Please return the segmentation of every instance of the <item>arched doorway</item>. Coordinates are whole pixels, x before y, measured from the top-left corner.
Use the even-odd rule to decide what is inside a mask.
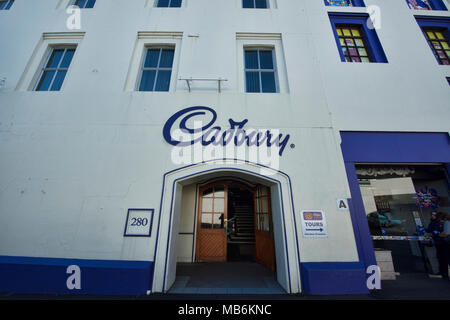
[[[255,261],[275,272],[275,258],[270,188],[260,184],[255,185],[247,184],[234,180],[222,180],[209,183],[200,187],[199,192],[196,240],[196,261],[203,262],[248,261]]]
[[[154,267],[152,287],[152,292],[167,292],[175,281],[177,264],[178,248],[178,236],[181,212],[183,211],[182,200],[183,189],[191,185],[223,177],[232,177],[250,182],[254,185],[261,185],[269,188],[272,213],[274,246],[275,250],[276,280],[287,293],[296,293],[301,292],[300,270],[300,263],[298,247],[297,226],[295,218],[292,194],[292,188],[289,176],[282,172],[257,164],[234,159],[220,159],[191,165],[168,172],[164,175],[160,208],[155,217],[156,232],[152,236],[154,240]]]

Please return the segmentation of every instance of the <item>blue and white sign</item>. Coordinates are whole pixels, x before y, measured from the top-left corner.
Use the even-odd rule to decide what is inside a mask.
[[[303,237],[328,237],[327,226],[325,215],[323,211],[317,210],[305,210],[301,212],[301,219],[302,225]]]
[[[134,236],[149,237],[151,234],[152,225],[153,219],[154,209],[128,209],[127,218],[125,227],[124,236]]]

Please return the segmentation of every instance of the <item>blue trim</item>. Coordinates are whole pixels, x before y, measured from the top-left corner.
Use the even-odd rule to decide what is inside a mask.
[[[345,162],[346,173],[352,198],[349,200],[350,212],[353,228],[359,259],[364,264],[366,269],[371,265],[375,265],[377,264],[372,241],[370,234],[370,230],[367,219],[357,176],[354,162]]]
[[[369,292],[366,283],[366,277],[365,268],[363,264],[359,262],[310,262],[301,264],[301,271],[303,282],[303,289],[305,293],[316,295],[349,294],[368,294]]]
[[[345,162],[382,162],[405,163],[450,163],[450,137],[448,133],[441,133],[381,132],[341,132],[342,142],[341,146],[343,153]],[[433,152],[424,152],[424,147],[427,150],[433,150]]]
[[[178,178],[173,183],[172,190],[171,205],[169,221],[172,221],[172,212],[175,183],[180,180],[188,177],[202,174],[207,172],[228,170],[246,172],[252,175],[260,176],[277,183],[280,191],[280,197],[283,198],[283,195],[281,186],[281,182],[276,179],[253,172],[241,169],[230,167],[232,168],[222,167],[221,168],[217,168],[198,172]],[[196,163],[166,172],[163,176],[163,183],[160,204],[160,212],[158,221],[158,225],[154,256],[154,262],[157,254],[157,247],[160,231],[160,226],[162,211],[162,204],[163,200],[166,176],[177,171],[198,165],[200,163]],[[225,158],[221,159],[215,159],[202,162],[204,164],[221,160],[240,161],[247,164],[251,164],[268,169],[274,170],[267,166],[245,160]],[[171,225],[169,222],[169,230],[167,240],[163,283],[163,290],[164,292],[167,267],[167,263],[169,244]],[[294,204],[292,193],[292,189],[290,177],[282,171],[273,170],[288,178],[291,195],[291,202],[293,210],[293,215],[296,233],[297,233]],[[288,271],[289,287],[289,292],[292,292],[291,277],[290,273],[289,258],[287,248],[285,246],[286,259]],[[284,204],[282,200],[281,201],[285,243],[287,247],[287,240],[285,219]],[[296,236],[297,250],[300,264],[300,257],[297,234]]]
[[[142,295],[147,293],[151,288],[153,276],[153,262],[149,261],[100,260],[73,259],[0,256],[0,292],[30,294],[102,294],[113,295]],[[81,289],[69,290],[65,284],[70,274],[66,273],[67,267],[71,265],[78,265],[81,270]]]
[[[349,6],[349,8],[356,7],[365,7],[364,1],[362,0],[351,0],[352,6]],[[346,7],[344,6],[331,6],[328,2],[327,0],[324,0],[324,4],[327,6],[336,7]]]
[[[371,63],[388,63],[388,61],[380,41],[375,30],[376,29],[369,29],[366,22],[369,18],[369,14],[353,13],[342,13],[330,12],[329,16],[336,42],[339,51],[340,57],[342,62],[346,62],[342,49],[340,44],[339,37],[336,31],[336,24],[355,25],[361,27],[363,32],[363,39],[370,57]]]
[[[129,208],[127,212],[127,215],[125,227],[123,236],[126,237],[151,237],[152,228],[153,222],[154,213],[154,209],[143,209],[133,208]],[[126,234],[128,223],[128,221],[130,210],[135,211],[147,211],[151,212],[150,219],[149,233],[144,235],[143,233],[142,235],[136,234],[138,235],[130,234]]]

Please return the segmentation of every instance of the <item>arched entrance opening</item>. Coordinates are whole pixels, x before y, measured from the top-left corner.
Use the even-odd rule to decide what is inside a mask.
[[[259,165],[237,160],[224,160],[219,163],[203,163],[189,166],[169,172],[165,174],[160,209],[155,221],[157,226],[155,254],[155,265],[152,292],[167,292],[175,282],[177,271],[177,264],[180,260],[180,252],[184,252],[183,261],[194,263],[200,261],[225,261],[253,259],[271,270],[275,270],[275,279],[285,292],[294,293],[300,292],[300,279],[297,234],[290,181],[289,177],[281,172],[265,168]],[[253,217],[253,232],[249,232],[249,226],[239,228],[235,221],[243,209],[242,206],[248,206],[250,198],[253,203],[251,210]],[[272,244],[273,250],[269,249],[266,240]],[[244,212],[244,216],[249,216],[249,212]],[[248,243],[253,236],[253,244]]]

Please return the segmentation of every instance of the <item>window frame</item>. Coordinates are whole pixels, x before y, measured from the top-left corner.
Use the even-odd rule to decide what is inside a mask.
[[[437,29],[446,29],[446,31],[442,31],[448,42],[450,41],[450,17],[440,17],[418,16],[414,16],[422,33],[432,53],[439,65],[448,66],[440,63],[440,60],[436,57],[434,53],[434,49],[428,39],[425,33],[424,28]]]
[[[169,45],[171,44],[163,45],[154,45],[150,44],[148,45],[144,45],[144,51],[142,56],[142,60],[140,66],[138,81],[136,82],[136,86],[135,91],[140,92],[170,92],[171,90],[172,79],[174,71],[175,56],[176,50],[175,45]],[[162,71],[168,71],[169,68],[164,68],[158,67],[161,59],[161,54],[163,49],[169,49],[173,50],[173,55],[172,66],[170,69],[171,73],[169,83],[169,87],[167,91],[158,91],[154,90],[156,86],[158,73],[162,68]],[[144,72],[147,71],[144,69],[152,70],[156,70],[155,80],[153,86],[153,90],[140,90],[140,88]],[[146,59],[148,52],[152,49],[160,49],[158,60],[158,66],[155,68],[144,68]]]
[[[5,7],[2,9],[0,9],[0,11],[6,11],[10,10],[13,5],[14,5],[15,1],[16,0],[1,0],[0,3],[0,4],[2,3],[6,3]]]
[[[337,32],[337,28],[336,25],[350,25],[359,26],[363,34],[362,37],[365,43],[365,46],[368,53],[371,61],[368,63],[389,63],[385,53],[375,29],[369,29],[366,22],[367,22],[369,18],[369,14],[343,13],[330,12],[329,17],[339,54],[342,62],[347,62],[344,55]]]
[[[278,76],[278,72],[276,54],[274,46],[244,46],[244,87],[245,93],[278,93],[280,92]],[[274,75],[275,92],[264,92],[262,86],[262,80],[261,73],[273,73]],[[254,92],[247,91],[247,72],[257,72],[259,80],[259,87],[260,91]],[[272,54],[272,59],[273,69],[260,69],[260,58],[259,51],[270,51]],[[258,69],[246,69],[245,56],[246,51],[254,51],[257,50],[258,64]]]
[[[270,2],[269,0],[265,0],[266,6],[267,7],[260,8],[256,7],[256,1],[258,0],[250,0],[253,1],[254,7],[244,7],[244,1],[246,0],[241,0],[241,7],[244,9],[270,9]]]
[[[349,0],[352,4],[352,6],[334,6],[329,4],[328,1],[329,0],[324,0],[324,4],[329,7],[347,8],[361,7],[365,7],[365,5],[364,0]]]
[[[408,0],[405,0],[405,3],[408,8],[408,9],[418,11],[448,11],[447,7],[446,6],[442,0],[429,0],[430,2],[431,10],[425,10],[410,8],[409,5]]]
[[[94,0],[94,5],[93,3],[92,7],[86,7],[86,6],[89,2],[91,0],[86,0],[84,7],[82,7],[78,6],[78,5],[77,2],[81,0],[74,0],[70,2],[73,3],[70,5],[75,6],[77,6],[81,9],[93,9],[95,7],[96,1],[97,0]]]
[[[40,69],[39,75],[36,80],[32,91],[37,92],[55,92],[62,91],[64,85],[72,63],[75,57],[77,50],[77,45],[56,45],[48,47],[51,50],[47,50],[47,57],[44,61],[46,62],[42,65]],[[48,90],[37,90],[41,82],[46,71],[51,70],[56,71],[53,77]],[[60,50],[64,48],[64,52],[58,64],[57,68],[46,68],[55,50]],[[58,71],[64,71],[67,73],[64,77],[63,81],[59,90],[50,90],[53,84],[57,75]],[[68,50],[74,50],[74,54],[68,67],[66,68],[59,68],[67,51]]]
[[[179,1],[177,0],[168,0],[169,2],[168,1],[168,6],[159,6],[160,2],[160,0],[155,0],[155,7],[158,8],[182,8],[183,6],[183,0],[179,0],[180,2],[180,6],[171,6],[172,1]]]

